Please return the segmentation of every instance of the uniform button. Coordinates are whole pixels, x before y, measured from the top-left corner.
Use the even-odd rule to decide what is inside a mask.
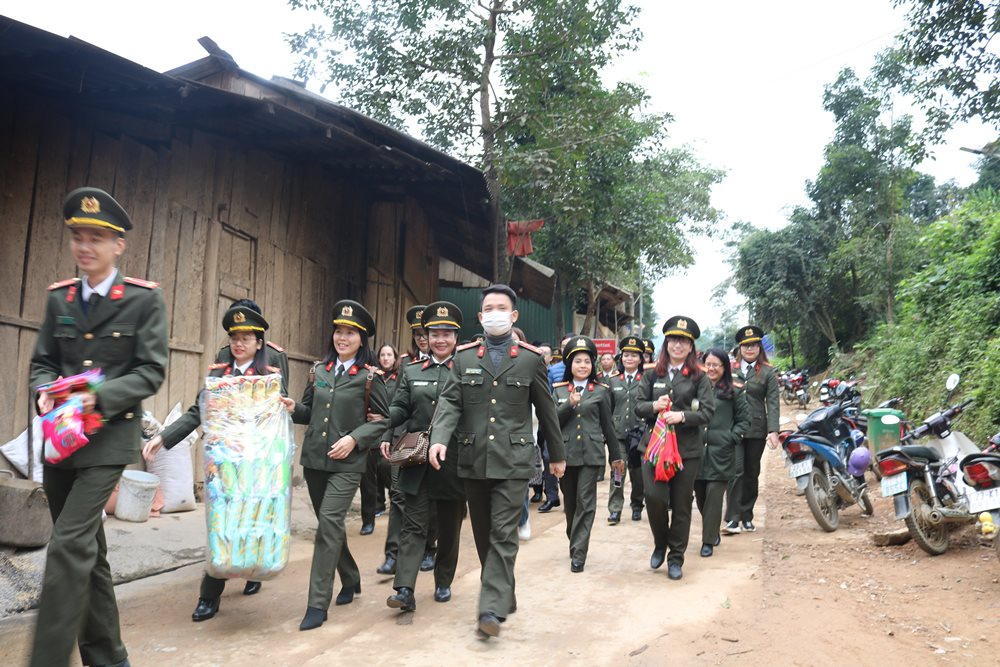
[[[433,386],[437,386],[438,382],[436,381],[435,380],[432,384]]]
[[[327,434],[327,432],[322,432],[321,436],[322,435],[324,438]]]
[[[90,340],[94,339],[94,334],[90,332],[84,334],[83,338],[86,340]]]
[[[494,440],[495,438],[496,437],[492,434],[491,433],[488,437],[489,440]]]
[[[578,429],[581,429],[581,425],[579,424],[578,423],[576,428]]]
[[[329,418],[324,418],[324,423],[327,423],[329,420]]]
[[[581,435],[577,435],[576,438],[577,440],[581,440],[582,438],[582,436]]]
[[[496,404],[496,402],[497,402],[495,398],[490,400],[492,404]]]
[[[490,417],[490,422],[495,422],[496,420],[496,418],[494,417]]]
[[[330,408],[332,404],[328,403],[326,404],[326,408]]]
[[[124,417],[126,420],[130,420],[133,419],[134,415],[134,413],[132,412],[128,412],[126,413],[125,413]]]
[[[498,386],[498,381],[494,380],[493,382],[493,386]]]
[[[120,332],[116,332],[113,332],[112,337],[117,338],[118,338],[121,336]]]
[[[432,400],[432,405],[435,405],[436,404],[436,400]]]
[[[522,436],[522,438],[520,438],[520,442],[523,443],[525,442],[525,440]]]
[[[83,360],[82,365],[83,367],[88,368],[92,366],[93,364],[92,360]]]

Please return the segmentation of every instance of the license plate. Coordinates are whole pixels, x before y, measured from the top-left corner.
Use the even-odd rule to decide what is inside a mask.
[[[799,389],[796,393],[797,396],[802,396],[806,394],[805,390],[801,389]]]
[[[789,476],[792,478],[796,478],[810,473],[813,467],[813,457],[806,457],[806,458],[798,462],[792,464],[789,469]]]
[[[1000,508],[1000,487],[996,487],[991,489],[981,491],[969,490],[968,495],[969,507],[970,513],[974,514],[995,509]]]
[[[882,478],[881,483],[881,492],[883,497],[890,497],[907,491],[907,474],[904,472]]]

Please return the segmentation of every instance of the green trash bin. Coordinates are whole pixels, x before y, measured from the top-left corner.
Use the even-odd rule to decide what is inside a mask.
[[[877,453],[899,444],[903,429],[902,421],[905,417],[903,412],[895,409],[887,408],[877,408],[861,411],[868,418],[868,431],[867,435],[873,452]],[[901,420],[896,424],[883,424],[881,418],[888,415],[894,416]]]

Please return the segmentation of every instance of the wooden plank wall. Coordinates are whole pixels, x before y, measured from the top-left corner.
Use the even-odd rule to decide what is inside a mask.
[[[433,237],[418,203],[410,199],[380,204],[369,190],[326,176],[319,165],[294,161],[182,127],[156,128],[165,141],[140,141],[136,136],[150,137],[149,121],[133,121],[144,132],[131,134],[129,117],[81,112],[0,85],[0,92],[13,103],[0,106],[0,279],[4,287],[0,293],[0,375],[25,380],[49,282],[76,275],[61,214],[61,201],[68,190],[88,183],[111,191],[131,214],[135,228],[128,236],[123,272],[161,282],[170,318],[170,366],[162,389],[145,407],[161,418],[179,401],[184,408],[194,399],[207,365],[227,339],[221,328],[222,311],[232,297],[248,293],[260,303],[271,326],[268,336],[286,348],[290,358],[290,393],[301,396],[311,361],[326,353],[332,304],[339,298],[355,298],[372,308],[379,324],[378,341],[387,336],[398,344],[405,309],[418,300],[426,302],[436,294],[437,263]],[[0,443],[26,428],[28,409],[27,381],[0,383]],[[196,476],[201,477],[201,465],[195,461]]]

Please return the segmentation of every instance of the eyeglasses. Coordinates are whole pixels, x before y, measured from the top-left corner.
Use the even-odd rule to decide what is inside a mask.
[[[425,333],[414,333],[413,336],[414,339],[422,339],[427,340],[429,336]]]
[[[716,363],[707,363],[703,366],[707,369],[724,369],[723,365]]]

